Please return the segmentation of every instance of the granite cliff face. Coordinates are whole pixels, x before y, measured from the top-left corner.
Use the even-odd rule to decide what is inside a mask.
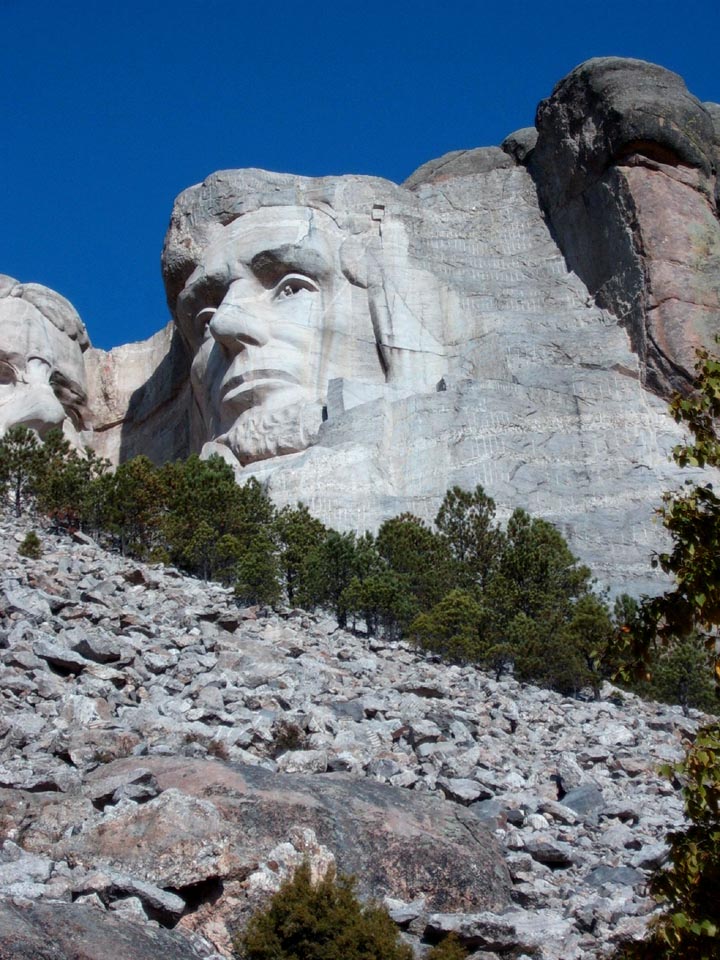
[[[242,478],[258,476],[279,503],[305,502],[313,513],[337,528],[375,529],[386,517],[408,510],[431,520],[447,487],[484,485],[505,517],[518,505],[556,523],[603,583],[637,592],[658,589],[647,562],[662,533],[650,520],[663,491],[684,480],[669,458],[681,435],[665,408],[669,394],[690,384],[695,346],[709,344],[720,326],[719,105],[699,103],[676,74],[641,61],[603,57],[574,69],[538,107],[536,127],[514,133],[499,146],[459,151],[425,164],[402,185],[371,177],[304,178],[255,170],[222,171],[182,193],[175,202],[163,252],[163,270],[173,325],[142,344],[86,353],[89,405],[95,428],[85,438],[115,462],[141,452],[158,461],[197,452],[224,456]]]
[[[551,97],[539,105],[537,115],[538,141],[529,163],[542,202],[570,268],[580,276],[598,302],[622,322],[640,359],[643,382],[660,393],[684,388],[696,345],[709,342],[717,331],[720,302],[720,231],[718,227],[718,105],[701,103],[688,92],[680,76],[642,61],[607,58],[587,61],[557,85]]]

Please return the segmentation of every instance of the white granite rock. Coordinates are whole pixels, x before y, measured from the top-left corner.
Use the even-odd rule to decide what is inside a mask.
[[[95,546],[41,531],[44,553],[38,561],[6,554],[1,582],[12,601],[0,609],[0,775],[6,842],[0,854],[0,896],[62,901],[95,895],[142,921],[141,913],[167,921],[192,904],[191,925],[219,945],[226,942],[224,912],[241,892],[227,877],[238,869],[214,800],[223,797],[223,772],[210,802],[183,792],[183,765],[205,760],[231,772],[239,763],[264,775],[318,779],[329,786],[338,775],[354,784],[387,784],[413,795],[434,795],[466,822],[490,826],[505,852],[517,913],[492,914],[483,935],[487,952],[492,931],[538,958],[599,957],[623,930],[641,931],[654,904],[646,892],[647,877],[667,856],[666,833],[683,825],[682,795],[656,772],[660,763],[680,759],[702,716],[643,701],[605,684],[597,701],[573,700],[508,679],[498,682],[471,667],[451,667],[431,661],[403,643],[368,641],[310,614],[240,618],[230,589],[126,561]],[[265,850],[255,869],[257,889],[272,890],[314,840],[289,830],[278,851]],[[80,658],[54,670],[82,633],[88,650],[102,650],[111,636],[122,657],[113,667]],[[425,906],[408,903],[397,889],[395,917],[417,941],[429,923]],[[95,624],[95,600],[50,606],[35,584],[53,579],[58,597],[104,595],[103,619]],[[101,841],[123,862],[122,881],[108,877],[108,866],[91,858]],[[297,748],[278,754],[275,739],[288,722],[297,728]],[[14,542],[26,529],[24,520],[0,519],[2,542]],[[152,764],[180,759],[172,785],[161,784]],[[532,932],[557,921],[557,935],[540,943]],[[150,824],[163,854],[144,852]],[[334,852],[327,844],[315,852],[324,864]],[[236,616],[234,631],[221,627],[224,614]],[[115,583],[112,594],[96,591],[102,581]],[[458,913],[452,922],[464,930],[470,922]],[[179,622],[178,610],[191,611],[189,622]],[[82,849],[82,866],[67,867]],[[138,574],[155,589],[135,586]],[[162,659],[164,671],[147,670]],[[210,689],[222,699],[209,703]]]

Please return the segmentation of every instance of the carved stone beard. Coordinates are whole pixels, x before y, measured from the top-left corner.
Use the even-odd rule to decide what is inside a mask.
[[[299,452],[316,443],[323,418],[323,406],[318,400],[306,400],[272,410],[252,409],[243,414],[226,433],[216,438],[216,442],[228,446],[241,465],[245,466],[253,462]]]

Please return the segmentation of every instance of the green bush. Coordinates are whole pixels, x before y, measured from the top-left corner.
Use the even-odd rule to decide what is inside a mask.
[[[716,686],[712,679],[713,673],[714,655],[706,650],[703,645],[697,638],[692,637],[677,643],[668,649],[662,650],[657,660],[652,666],[652,678],[647,691],[652,698],[682,706],[685,713],[691,708],[703,710],[709,713],[717,713],[720,706]]]
[[[424,960],[466,960],[468,953],[459,940],[456,934],[451,933],[433,947],[426,956]]]
[[[235,941],[235,956],[242,960],[412,960],[412,950],[401,941],[398,931],[385,910],[375,905],[362,905],[355,894],[355,883],[353,878],[328,876],[317,883],[312,883],[309,865],[304,863],[273,897],[266,908],[253,916],[244,931]]]
[[[31,559],[39,559],[42,554],[42,548],[40,540],[35,531],[29,531],[21,543],[18,548],[18,554]]]
[[[468,592],[459,589],[455,589],[450,592],[428,612],[418,615],[410,626],[410,633],[421,648],[439,654],[451,662],[476,662],[481,652],[480,636],[479,632],[483,613],[482,608]]]

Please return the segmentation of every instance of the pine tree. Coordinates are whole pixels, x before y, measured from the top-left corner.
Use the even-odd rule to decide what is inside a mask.
[[[9,430],[0,441],[0,489],[10,501],[16,517],[20,517],[25,509],[34,501],[38,477],[42,459],[42,446],[35,433],[23,425],[16,425]]]
[[[44,438],[36,488],[38,509],[52,519],[57,526],[80,526],[87,485],[90,479],[82,458],[78,452],[63,435],[60,429],[55,428],[49,431]]]
[[[472,493],[456,486],[447,492],[435,519],[435,526],[447,542],[453,557],[459,563],[459,584],[467,588],[473,586],[482,587],[487,581],[501,554],[504,539],[502,531],[495,523],[495,504],[479,484]]]
[[[105,482],[105,500],[103,514],[103,524],[117,539],[122,555],[147,556],[156,544],[165,508],[165,491],[161,476],[158,470],[146,456],[138,456],[121,465]]]
[[[30,559],[39,559],[42,555],[42,546],[39,538],[36,532],[31,529],[26,535],[18,548],[18,554]]]
[[[272,606],[278,603],[282,596],[280,569],[275,541],[272,536],[272,532],[270,528],[258,533],[240,550],[240,555],[235,568],[235,594],[241,602],[248,604],[262,604]]]
[[[302,575],[302,587],[298,594],[298,598],[301,604],[311,609],[318,606],[329,608],[334,614],[343,629],[347,624],[348,611],[345,592],[352,580],[361,572],[355,533],[341,533],[331,530],[326,534],[321,543],[310,551],[305,562]]]
[[[439,654],[451,662],[477,662],[481,654],[482,646],[480,632],[483,616],[482,608],[470,593],[455,588],[428,612],[420,614],[410,626],[409,633],[420,647]]]
[[[406,577],[402,576],[387,568],[383,568],[362,578],[354,577],[343,593],[343,603],[349,616],[363,618],[369,635],[382,635],[389,639],[396,639],[410,623],[418,612],[418,603],[411,591]]]
[[[311,516],[305,504],[299,503],[296,508],[286,507],[278,512],[275,522],[275,526],[279,547],[279,563],[283,576],[289,605],[294,605],[297,601],[298,595],[304,591],[303,577],[306,567],[306,561],[309,554],[321,545],[327,533],[326,527],[318,520]]]
[[[668,648],[662,649],[652,665],[652,679],[647,692],[651,697],[666,702],[682,706],[686,715],[690,707],[713,713],[717,712],[720,705],[716,693],[712,677],[714,658],[695,637],[691,636],[676,643]]]
[[[507,524],[505,545],[483,594],[483,602],[488,612],[488,638],[500,643],[514,619],[522,615],[532,622],[537,635],[546,639],[570,620],[574,603],[579,597],[587,594],[590,588],[590,571],[574,557],[561,533],[550,523],[542,519],[530,517],[524,510],[517,508]]]
[[[356,896],[354,879],[329,875],[316,883],[312,882],[309,864],[299,866],[293,877],[285,882],[266,907],[251,918],[243,934],[235,942],[235,953],[239,960],[412,960],[412,949],[403,943],[396,927],[384,909],[373,904],[362,905]]]
[[[390,569],[405,579],[421,610],[426,611],[441,600],[456,584],[459,566],[452,556],[448,541],[433,531],[419,518],[407,512],[382,523],[376,539],[377,551]]]

